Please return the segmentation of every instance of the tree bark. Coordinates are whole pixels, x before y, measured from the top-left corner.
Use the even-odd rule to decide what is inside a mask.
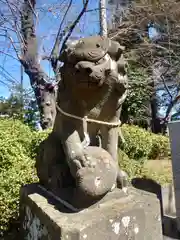
[[[106,0],[99,0],[99,14],[100,18],[99,16],[100,22],[100,35],[103,36],[107,37],[107,23],[106,8]]]
[[[26,73],[29,77],[31,85],[34,91],[40,113],[40,122],[43,129],[45,129],[53,126],[56,113],[55,98],[55,90],[53,86],[49,81],[49,79],[41,67],[38,58],[37,38],[35,33],[34,14],[34,10],[36,2],[35,0],[24,0],[21,18],[21,30],[24,41],[23,49],[21,59],[21,63],[23,66]]]

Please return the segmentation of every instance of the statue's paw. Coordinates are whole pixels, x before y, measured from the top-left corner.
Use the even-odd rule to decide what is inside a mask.
[[[83,155],[77,156],[76,157],[73,161],[76,166],[77,170],[85,167],[91,167],[90,160],[87,155],[81,154]]]
[[[128,180],[128,176],[126,172],[122,170],[119,170],[117,176],[117,187],[121,189],[126,189],[127,188],[129,184]]]
[[[74,178],[78,175],[78,171],[81,169],[93,169],[95,167],[96,163],[95,159],[92,159],[94,158],[87,156],[89,155],[83,155],[83,154],[80,156],[76,156],[76,157],[73,161],[70,168],[71,173]]]
[[[84,156],[86,160],[84,161],[86,161],[85,166],[85,167],[90,168],[95,168],[97,163],[97,159],[94,157],[86,153],[85,154]]]
[[[86,167],[84,167],[78,170],[76,176],[76,185],[79,190],[85,195],[89,196],[90,197],[98,197],[103,195],[112,190],[115,185],[116,187],[117,171],[117,167],[115,163],[114,165],[114,161],[109,153],[103,149],[98,147],[88,147],[85,152],[87,161],[86,163]]]

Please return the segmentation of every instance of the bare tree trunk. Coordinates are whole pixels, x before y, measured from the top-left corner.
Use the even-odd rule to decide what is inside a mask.
[[[37,44],[37,38],[35,32],[34,16],[35,12],[34,10],[35,6],[35,0],[24,0],[23,8],[22,12],[21,21],[21,28],[23,39],[24,39],[23,48],[21,59],[21,62],[27,75],[29,76],[31,85],[34,91],[37,102],[40,112],[40,119],[42,128],[45,129],[53,126],[56,113],[55,100],[55,92],[54,88],[50,83],[48,77],[42,69],[39,62]]]
[[[107,37],[107,22],[106,7],[106,0],[99,0],[99,11],[100,27],[100,35],[103,36]]]

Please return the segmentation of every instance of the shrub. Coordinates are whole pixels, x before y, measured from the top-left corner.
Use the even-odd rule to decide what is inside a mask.
[[[128,157],[136,160],[141,159],[154,159],[158,157],[166,157],[170,156],[170,148],[169,141],[168,137],[160,135],[154,134],[138,127],[136,126],[131,126],[124,124],[122,127],[122,132],[125,139],[125,143],[120,143],[120,147],[128,156]]]
[[[152,169],[147,168],[144,163],[143,161],[137,161],[128,157],[126,153],[119,149],[118,151],[119,163],[120,168],[126,172],[128,174],[129,180],[130,181],[134,178],[138,177],[143,178],[149,178],[154,180],[163,185],[172,182],[172,172],[170,171],[162,171],[161,173],[154,171],[152,171]]]
[[[122,119],[133,120],[138,120],[142,119],[145,120],[148,118],[147,115],[147,106],[146,106],[150,99],[150,96],[153,90],[148,83],[147,78],[148,80],[148,75],[147,71],[143,68],[137,68],[137,66],[133,66],[133,64],[130,64],[128,68],[128,72],[127,72],[129,80],[129,90],[128,95],[122,107]]]
[[[122,131],[125,141],[125,143],[120,146],[123,151],[131,158],[135,159],[146,158],[148,157],[151,151],[152,145],[152,140],[150,137],[150,133],[136,126],[132,126],[126,125],[124,124],[122,127]]]
[[[153,134],[151,134],[152,144],[151,153],[150,151],[149,158],[152,159],[161,158],[170,157],[171,153],[170,146],[169,138],[165,136]]]
[[[0,217],[0,236],[4,234],[2,233],[7,230],[10,225],[10,223],[15,221],[18,217],[19,191],[21,186],[28,183],[35,182],[38,180],[34,166],[35,163],[34,158],[38,147],[41,141],[45,139],[48,135],[50,131],[36,132],[26,125],[20,121],[11,119],[0,119]]]
[[[20,121],[16,120],[0,120],[0,171],[7,170],[11,167],[12,167],[21,161],[25,156],[29,155],[31,151],[30,146],[33,136],[33,134],[29,127],[21,123]]]
[[[34,167],[34,161],[31,157],[31,145],[34,135],[33,131],[29,127],[25,125],[21,122],[17,120],[11,120],[0,120],[0,217],[0,235],[8,228],[10,222],[16,219],[18,215],[19,191],[22,184],[33,182],[37,180],[37,179]]]
[[[128,175],[130,179],[137,175],[139,175],[143,166],[142,163],[129,158],[126,153],[119,149],[118,151],[118,155],[119,165],[121,169],[125,171]]]
[[[22,161],[18,161],[17,164],[12,165],[12,167],[7,170],[1,171],[0,176],[0,212],[1,216],[0,221],[0,233],[2,236],[3,232],[3,231],[7,230],[11,223],[12,223],[17,220],[18,214],[18,210],[19,210],[18,206],[19,202],[19,191],[21,186],[26,183],[29,183],[37,181],[37,179],[34,167],[34,161],[26,156],[25,155]]]

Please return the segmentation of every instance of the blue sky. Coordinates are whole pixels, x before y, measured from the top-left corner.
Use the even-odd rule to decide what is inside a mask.
[[[42,49],[42,38],[43,40],[43,45],[45,49],[47,54],[49,54],[52,46],[53,41],[59,25],[61,17],[64,16],[60,12],[62,12],[62,4],[61,11],[57,11],[53,10],[53,6],[59,2],[59,3],[64,1],[52,0],[45,1],[43,0],[39,0],[38,3],[37,8],[41,7],[41,9],[47,9],[50,11],[39,11],[39,23],[37,26],[37,31],[38,41],[40,49]],[[97,34],[99,31],[99,15],[98,11],[92,11],[94,12],[89,12],[84,15],[72,35],[72,37],[80,37]],[[14,78],[18,83],[20,80],[20,66],[19,62],[10,57],[0,53],[0,66],[3,66],[10,75],[10,79],[14,81]],[[82,8],[82,0],[74,0],[72,8],[67,17],[65,24],[69,24],[69,22],[74,20],[79,13]],[[7,97],[10,93],[8,87],[1,83],[1,81],[5,81],[1,73],[0,77],[0,96],[3,96]],[[7,40],[3,38],[0,38],[0,49],[14,56],[15,58],[16,54],[12,52],[12,47],[8,51]],[[50,63],[45,60],[42,65],[48,75],[52,75]],[[94,9],[98,8],[98,0],[90,0],[89,4],[88,9]],[[24,88],[30,88],[28,76],[24,73]],[[0,72],[1,72],[1,67]]]

